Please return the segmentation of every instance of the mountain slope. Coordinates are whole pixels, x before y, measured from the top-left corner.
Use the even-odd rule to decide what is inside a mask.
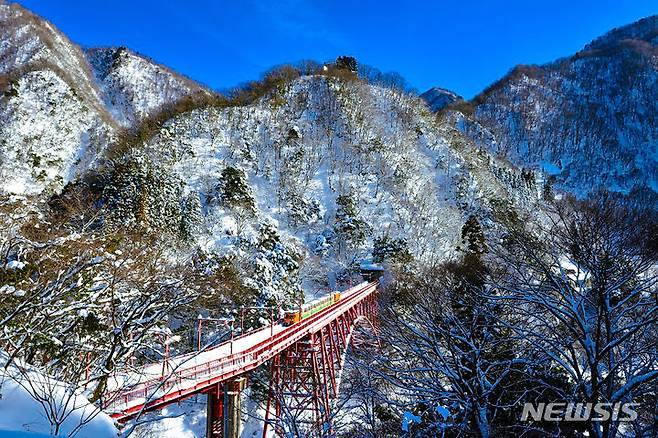
[[[655,45],[658,41],[658,15],[655,15],[641,19],[636,22],[611,30],[604,35],[596,39],[586,46],[584,50],[593,50],[616,45],[621,41],[626,40],[640,40]]]
[[[118,48],[97,48],[87,50],[87,55],[103,93],[103,98],[113,115],[125,126],[131,126],[157,111],[163,105],[174,102],[184,96],[196,94],[210,94],[211,92],[193,81],[178,74],[165,67],[158,64],[123,47]]]
[[[86,54],[46,22],[15,5],[2,5],[5,80],[0,105],[0,168],[4,192],[49,195],[88,172],[93,172],[108,227],[162,232],[210,254],[230,258],[242,268],[246,284],[266,297],[294,296],[302,289],[332,286],[355,273],[357,262],[396,250],[420,260],[435,261],[449,257],[460,243],[460,230],[467,217],[475,214],[488,223],[497,208],[531,208],[537,197],[536,176],[492,157],[454,127],[451,118],[437,119],[420,97],[360,81],[348,72],[320,72],[305,76],[288,68],[272,74],[272,83],[251,84],[252,89],[235,100],[215,99],[208,90],[126,49],[91,49]],[[129,147],[122,149],[119,124],[140,133]],[[171,104],[188,95],[206,96],[179,107]],[[164,106],[169,107],[156,122],[141,123]]]
[[[377,240],[389,236],[404,241],[412,256],[428,261],[446,258],[459,243],[461,226],[470,213],[490,218],[494,207],[507,202],[526,208],[538,199],[534,176],[491,158],[448,124],[438,124],[419,98],[378,86],[320,76],[303,76],[278,88],[252,104],[227,108],[205,107],[174,116],[147,142],[125,152],[115,162],[110,187],[112,210],[122,214],[116,221],[125,227],[141,223],[176,230],[187,228],[186,217],[200,217],[194,240],[209,251],[253,255],[254,243],[262,239],[265,224],[270,224],[290,253],[297,253],[301,268],[312,272],[321,285],[354,271],[353,263],[370,257]],[[266,279],[251,278],[260,290],[276,289],[276,260],[270,259]],[[228,174],[235,193],[226,192]],[[193,214],[187,209],[192,199],[196,210]],[[146,204],[141,193],[147,192]]]
[[[564,188],[584,195],[601,187],[624,193],[658,192],[658,119],[658,39],[658,18],[652,17],[611,32],[596,40],[576,55],[542,66],[519,66],[472,101],[474,119],[491,132],[486,141],[475,132],[467,130],[472,137],[495,153],[504,155],[517,164],[542,167]]]
[[[1,3],[0,8],[0,126],[0,191],[29,194],[39,193],[47,188],[56,190],[92,163],[98,154],[109,142],[116,124],[107,111],[95,87],[89,66],[83,52],[50,24],[17,5]]]

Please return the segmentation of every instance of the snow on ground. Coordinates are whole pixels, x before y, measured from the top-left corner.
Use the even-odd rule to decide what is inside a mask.
[[[243,393],[242,404],[242,420],[240,436],[242,438],[262,438],[263,434],[263,430],[265,413],[265,408],[256,401],[250,398],[251,388],[247,388]],[[273,428],[269,427],[267,435],[267,438],[274,438],[274,433]]]
[[[207,401],[205,395],[197,395],[189,399],[157,411],[145,414],[140,420],[141,424],[137,427],[131,437],[138,438],[199,438],[205,436],[206,428]],[[259,404],[249,398],[250,387],[243,393],[242,406],[242,420],[240,438],[262,438],[264,410]],[[269,429],[268,437],[273,437],[273,430]]]
[[[111,418],[96,408],[80,393],[72,395],[71,388],[61,382],[52,379],[33,369],[23,367],[22,371],[14,364],[5,369],[7,354],[0,350],[0,437],[26,437],[55,435],[64,437],[73,436],[77,438],[109,438],[119,435]],[[52,424],[57,422],[48,419],[47,411],[59,413],[54,417],[60,420],[59,429]],[[37,398],[48,402],[38,402]]]
[[[145,414],[139,421],[144,423],[136,427],[133,436],[136,438],[197,438],[205,436],[206,428],[206,395],[197,395],[180,403],[168,406],[163,409]]]
[[[47,435],[28,432],[16,431],[6,431],[0,430],[0,437],[5,438],[42,438],[51,437],[51,435]]]

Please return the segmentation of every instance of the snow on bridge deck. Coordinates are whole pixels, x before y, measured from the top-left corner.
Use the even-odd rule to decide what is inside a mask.
[[[153,410],[202,392],[219,383],[254,369],[311,333],[315,333],[339,316],[347,312],[375,291],[377,283],[362,283],[340,294],[342,299],[332,305],[288,327],[278,324],[255,330],[205,351],[190,353],[170,358],[165,364],[161,362],[145,366],[129,375],[125,375],[108,383],[110,389],[103,408],[119,421],[126,420],[144,411]]]

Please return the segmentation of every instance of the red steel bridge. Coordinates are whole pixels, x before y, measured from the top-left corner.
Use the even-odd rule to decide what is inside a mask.
[[[253,331],[204,351],[172,357],[162,362],[145,366],[130,375],[118,377],[110,385],[103,404],[104,409],[120,422],[125,422],[145,412],[162,408],[198,394],[207,394],[207,437],[212,438],[237,437],[240,429],[240,393],[246,386],[250,372],[266,364],[270,365],[269,396],[264,416],[263,437],[286,434],[285,417],[304,423],[319,436],[331,436],[332,400],[338,396],[343,359],[349,344],[353,327],[362,320],[372,325],[376,311],[377,282],[365,282],[342,293],[339,300],[315,313],[289,326],[276,323]]]

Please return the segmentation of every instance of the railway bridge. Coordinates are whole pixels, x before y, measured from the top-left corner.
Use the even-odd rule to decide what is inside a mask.
[[[283,411],[305,423],[320,436],[332,436],[332,400],[338,397],[341,371],[353,328],[361,320],[373,321],[376,311],[377,282],[363,283],[343,292],[339,300],[289,326],[278,323],[246,333],[241,336],[204,351],[175,356],[159,363],[146,365],[134,373],[114,382],[116,389],[107,393],[102,407],[120,422],[125,422],[145,412],[162,408],[198,394],[207,394],[207,438],[237,438],[240,430],[240,393],[247,386],[249,373],[266,364],[270,365],[269,393],[264,418],[263,437],[283,434],[285,429],[283,422]]]

